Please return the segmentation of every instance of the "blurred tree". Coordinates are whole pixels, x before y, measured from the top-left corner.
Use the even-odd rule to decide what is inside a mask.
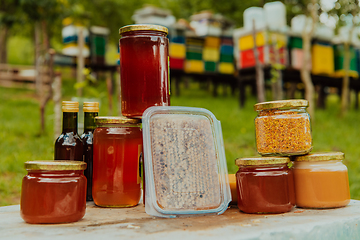
[[[0,3],[0,57],[0,63],[7,63],[7,41],[9,34],[10,29],[11,29],[14,24],[21,21],[21,8],[17,7],[19,6],[19,0],[1,0]]]
[[[345,115],[349,108],[350,96],[350,82],[349,78],[350,64],[351,58],[350,47],[352,43],[352,39],[355,28],[359,26],[359,17],[360,9],[358,0],[338,0],[339,7],[335,8],[331,14],[337,14],[339,19],[338,23],[338,27],[341,26],[346,26],[348,34],[348,39],[344,39],[344,58],[343,65],[344,73],[342,85],[341,100],[341,114]],[[346,22],[349,16],[352,22]]]
[[[303,54],[304,54],[302,66],[300,70],[301,79],[304,84],[305,88],[305,98],[309,103],[308,111],[312,118],[314,118],[315,100],[315,88],[311,78],[311,71],[308,67],[308,63],[312,61],[311,58],[311,40],[315,31],[315,27],[318,22],[319,15],[320,9],[320,0],[286,0],[285,2],[289,11],[295,15],[300,14],[304,14],[307,16],[304,28],[302,32],[303,46]]]

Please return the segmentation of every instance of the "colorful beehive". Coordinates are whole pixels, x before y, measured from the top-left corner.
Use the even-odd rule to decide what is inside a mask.
[[[202,54],[202,58],[204,62],[205,72],[216,72],[217,70],[217,65],[219,61],[220,55],[219,48],[220,50],[220,43],[221,39],[218,37],[210,36],[206,36],[204,39],[204,45]]]
[[[302,68],[304,61],[303,45],[303,41],[301,37],[297,36],[290,36],[288,42],[288,48],[290,52],[290,63],[292,68],[298,70],[299,70]],[[312,68],[312,63],[313,62],[309,61],[307,66],[308,70],[311,70]]]
[[[283,34],[279,33],[263,31],[258,31],[255,36],[255,42],[254,44],[254,40],[253,35],[248,32],[239,36],[238,41],[238,48],[239,52],[238,67],[241,68],[255,67],[255,59],[253,50],[255,43],[259,52],[259,59],[262,64],[272,64],[279,63],[284,65],[288,65],[287,48],[287,36]]]
[[[246,68],[253,67],[256,65],[256,61],[255,56],[253,49],[248,49],[250,50],[247,50],[239,52],[240,53],[239,62],[239,68]],[[268,62],[268,55],[265,53],[268,53],[267,49],[267,46],[263,46],[257,48],[259,55],[259,61],[263,64]]]
[[[232,38],[226,37],[222,37],[224,38],[221,38],[220,52],[220,56],[218,68],[218,72],[222,74],[232,74],[235,72],[234,61],[234,51],[233,42]]]
[[[168,36],[169,40],[169,49],[170,65],[170,69],[172,69],[183,70],[186,56],[186,47],[185,42],[186,44],[185,34],[186,26],[180,23],[177,23],[177,24],[170,28],[169,27],[169,32]]]
[[[62,52],[64,55],[75,56],[79,56],[78,37],[79,32],[81,29],[84,40],[84,46],[82,50],[82,54],[84,58],[89,57],[90,53],[89,42],[89,31],[85,27],[77,25],[74,24],[73,20],[69,18],[65,18],[63,21],[62,37],[64,45]]]
[[[337,77],[341,77],[345,75],[344,68],[344,56],[345,52],[343,44],[336,44],[338,45],[334,45],[334,61],[335,71],[333,75],[333,76]],[[350,63],[349,76],[356,77],[358,77],[359,74],[357,70],[357,66],[355,49],[352,47],[350,47]]]
[[[334,73],[334,51],[332,45],[331,45],[327,43],[323,43],[317,42],[319,43],[314,43],[312,47],[312,73],[315,74],[321,74],[330,75]]]
[[[93,26],[91,27],[90,28],[90,53],[91,63],[97,65],[104,65],[105,63],[106,46],[107,42],[107,38],[110,32],[109,29],[103,27]]]
[[[186,40],[186,58],[185,62],[184,71],[188,73],[203,73],[205,69],[203,59],[204,38],[196,37],[187,37]]]

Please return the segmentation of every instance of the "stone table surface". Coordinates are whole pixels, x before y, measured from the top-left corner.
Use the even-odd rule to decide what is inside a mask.
[[[133,208],[104,208],[96,207],[92,202],[88,203],[86,213],[83,219],[75,223],[61,224],[28,224],[23,221],[19,213],[20,205],[0,207],[0,239],[60,239],[73,240],[84,239],[88,240],[93,239],[167,239],[171,240],[178,239],[186,240],[197,239],[303,239],[311,240],[316,239],[360,239],[360,201],[351,200],[350,204],[343,208],[323,210],[314,210],[295,208],[290,213],[278,214],[247,214],[239,212],[237,207],[230,207],[223,215],[214,215],[169,219],[154,217],[147,215],[142,204]]]

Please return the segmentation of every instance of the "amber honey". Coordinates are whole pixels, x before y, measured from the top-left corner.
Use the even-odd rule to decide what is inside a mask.
[[[79,220],[85,215],[86,205],[86,187],[87,181],[83,173],[86,167],[86,163],[79,161],[31,161],[25,163],[25,167],[29,173],[23,178],[22,187],[20,209],[21,216],[27,223],[59,223],[74,222]]]
[[[123,117],[96,117],[95,121],[98,127],[94,130],[93,147],[93,181],[92,192],[94,201],[96,205],[104,207],[129,207],[137,205],[140,199],[141,193],[140,167],[139,162],[142,149],[142,134],[140,128],[139,119],[130,119]]]
[[[246,213],[282,213],[291,211],[295,204],[293,172],[288,166],[289,158],[285,157],[260,157],[256,158],[241,158],[236,160],[236,165],[238,165],[239,169],[236,175],[237,182],[238,206],[240,210]]]

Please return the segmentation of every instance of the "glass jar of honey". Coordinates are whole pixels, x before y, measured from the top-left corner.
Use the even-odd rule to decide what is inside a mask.
[[[246,213],[282,213],[291,211],[295,204],[293,174],[292,169],[288,167],[290,160],[288,157],[256,157],[252,158],[240,158],[236,160],[236,165],[240,168],[236,174],[236,179],[238,198],[238,206],[240,210]]]
[[[140,199],[141,193],[141,181],[139,169],[140,165],[139,161],[142,150],[142,142],[141,119],[132,119],[124,117],[96,117],[95,120],[97,127],[94,132],[93,141],[93,185],[92,189],[93,199],[96,205],[104,207],[129,207],[137,205]]]
[[[256,143],[257,150],[260,155],[267,156],[282,156],[301,155],[309,153],[312,149],[312,141],[310,117],[306,110],[308,104],[308,100],[286,100],[266,102],[255,104],[254,109],[259,113],[255,119]]]
[[[168,32],[168,28],[157,25],[142,24],[140,25],[131,25],[125,26],[119,29],[119,33],[121,37],[119,42],[120,56],[121,98],[121,103],[122,115],[129,117],[141,117],[143,112],[150,106],[170,106],[169,88],[168,57],[168,40],[166,36]]]
[[[87,181],[83,173],[86,167],[86,163],[81,161],[58,160],[56,161],[29,161],[25,163],[25,167],[28,173],[23,179],[22,184],[20,211],[21,216],[27,223],[65,223],[78,221],[85,215],[86,205],[86,187]]]
[[[341,162],[344,158],[344,153],[338,152],[332,152],[328,153],[316,153],[295,157],[294,170],[294,175],[296,199],[296,204],[298,207],[309,208],[333,208],[346,206],[350,201],[350,196],[348,176],[348,171],[346,166]]]

